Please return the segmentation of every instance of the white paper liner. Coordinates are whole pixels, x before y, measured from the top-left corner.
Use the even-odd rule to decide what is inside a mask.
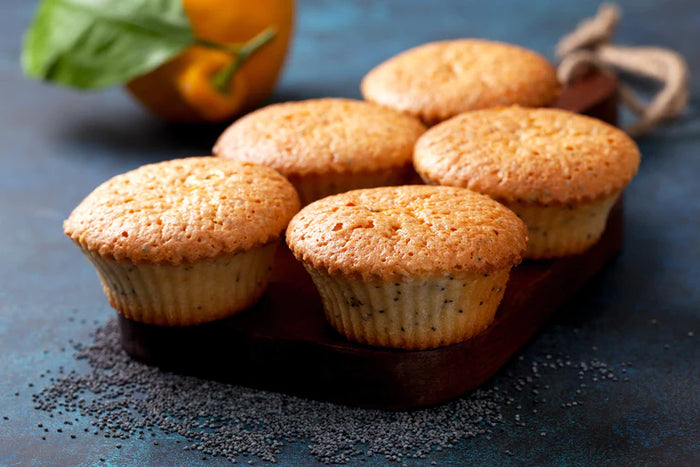
[[[492,322],[497,308],[502,298],[509,275],[509,270],[496,271],[488,274],[475,274],[413,279],[390,283],[372,283],[357,279],[332,276],[307,266],[307,268],[322,298],[327,321],[339,332],[350,340],[371,345],[412,350],[429,349],[461,342],[480,333]]]
[[[404,184],[410,173],[411,166],[389,168],[373,171],[367,171],[340,173],[292,175],[287,178],[293,184],[299,194],[302,206],[306,205],[316,200],[332,195],[362,188],[370,188],[384,186],[394,186]]]
[[[525,257],[532,259],[546,259],[579,254],[597,242],[603,234],[610,211],[619,195],[617,194],[598,201],[581,205],[545,206],[521,204],[506,204],[506,206],[515,212],[527,225],[529,236],[528,248]]]
[[[168,264],[138,264],[101,257],[88,251],[83,251],[96,268],[109,302],[124,317],[139,322],[164,326],[178,326],[193,325],[225,318],[251,306],[260,298],[268,284],[277,243],[273,242],[262,247],[224,257],[175,266]]]

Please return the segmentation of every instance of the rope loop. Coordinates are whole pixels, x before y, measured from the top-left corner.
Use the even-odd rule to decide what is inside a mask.
[[[619,85],[619,94],[622,101],[638,118],[625,129],[632,137],[638,137],[650,131],[663,122],[679,116],[687,106],[689,97],[689,73],[687,64],[681,55],[671,50],[657,47],[629,47],[612,44],[612,37],[621,18],[621,11],[615,4],[602,4],[594,17],[583,20],[574,31],[563,37],[556,46],[556,55],[561,61],[557,71],[558,79],[565,84],[569,84],[595,69],[605,72],[611,72],[616,69],[659,82],[662,86],[650,102],[646,102],[628,86],[623,83]]]

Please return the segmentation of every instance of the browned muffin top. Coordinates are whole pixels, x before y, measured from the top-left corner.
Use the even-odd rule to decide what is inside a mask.
[[[299,199],[292,185],[274,170],[262,166],[210,157],[198,157],[173,160],[144,166],[112,178],[98,187],[79,204],[64,223],[65,233],[84,248],[105,257],[136,262],[182,264],[219,256],[257,247],[276,240],[285,228],[289,220],[299,209]]]
[[[343,173],[403,166],[410,164],[414,143],[426,129],[418,120],[392,110],[361,101],[335,98],[326,98],[271,105],[248,114],[231,125],[220,137],[213,150],[214,154],[225,158],[259,163],[274,168],[284,175],[336,172]]]
[[[484,273],[513,266],[520,262],[526,249],[527,231],[523,222],[511,211],[486,196],[462,188],[427,186],[403,186],[355,190],[319,200],[302,209],[291,221],[287,230],[287,241],[294,255],[306,264],[329,273],[356,276],[381,281],[441,275],[457,275],[477,272]]]
[[[506,108],[488,109],[461,114],[429,130],[417,143],[414,156],[414,166],[424,180],[436,184],[465,187],[488,195],[500,201],[547,204],[589,201],[614,194],[628,184],[637,171],[640,161],[640,155],[635,142],[619,129],[595,119],[556,109],[531,109],[514,106]]]
[[[361,89],[364,99],[416,116],[428,125],[432,125],[465,111],[484,108],[514,104],[537,107],[550,105],[558,97],[559,87],[554,67],[545,59],[536,53],[514,45],[477,39],[460,39],[425,44],[406,51],[382,63],[370,71],[362,80]]]

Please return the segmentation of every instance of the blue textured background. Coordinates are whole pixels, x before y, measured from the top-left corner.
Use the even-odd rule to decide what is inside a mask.
[[[47,416],[32,409],[30,383],[41,384],[38,374],[46,368],[78,368],[66,346],[68,339],[88,343],[90,332],[111,314],[93,269],[62,234],[61,221],[92,188],[108,178],[147,162],[207,153],[220,129],[185,131],[164,125],[141,109],[118,89],[86,95],[25,80],[18,65],[21,35],[33,12],[33,1],[3,0],[0,12],[0,465],[93,464],[102,456],[116,464],[191,464],[202,461],[164,439],[158,447],[132,439],[116,450],[116,441],[99,437],[72,439],[54,434],[42,443],[37,425]],[[560,411],[555,400],[529,419],[530,429],[507,429],[491,439],[480,437],[428,457],[440,464],[535,464],[590,465],[613,464],[700,465],[700,354],[698,345],[700,302],[700,123],[698,116],[698,82],[693,81],[692,106],[684,118],[638,141],[644,157],[640,172],[627,191],[625,251],[587,286],[521,353],[528,357],[563,351],[575,359],[632,362],[628,383],[609,383],[592,389],[582,410]],[[540,51],[550,57],[557,39],[598,8],[595,1],[445,1],[337,2],[299,1],[296,38],[274,100],[330,96],[359,97],[358,82],[371,67],[401,50],[431,40],[468,36],[505,40]],[[618,44],[670,46],[685,55],[695,76],[700,75],[700,4],[696,1],[628,1],[621,2],[625,14],[616,38]],[[286,447],[280,464],[306,464],[312,461],[301,445]],[[577,383],[564,379],[550,380],[553,395],[573,390]],[[513,457],[503,456],[506,448],[518,453]],[[539,434],[540,428],[550,433],[545,440]]]

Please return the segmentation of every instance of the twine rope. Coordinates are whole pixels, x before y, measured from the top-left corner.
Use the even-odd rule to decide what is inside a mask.
[[[663,122],[679,116],[687,105],[689,97],[689,73],[687,64],[681,55],[671,50],[655,47],[629,47],[612,44],[611,39],[621,18],[620,8],[613,4],[602,4],[594,17],[583,20],[574,31],[563,37],[556,46],[556,55],[561,60],[557,73],[560,82],[568,84],[595,69],[607,72],[617,69],[657,81],[663,85],[650,102],[646,102],[626,84],[619,83],[619,94],[622,101],[638,118],[625,129],[632,137],[638,137],[650,131]]]

